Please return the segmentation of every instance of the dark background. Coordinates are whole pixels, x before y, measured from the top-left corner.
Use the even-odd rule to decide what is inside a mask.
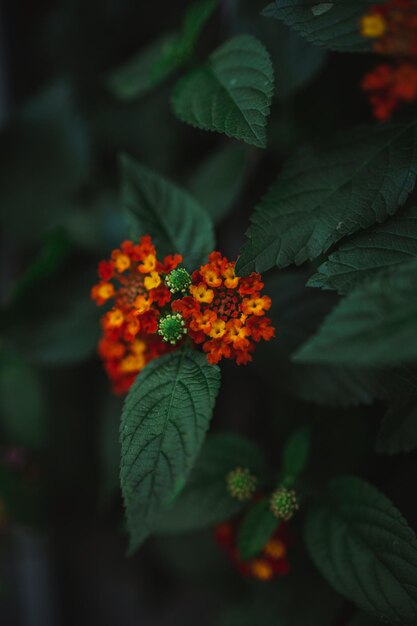
[[[146,96],[128,103],[120,102],[106,89],[106,75],[162,33],[178,28],[189,2],[139,2],[135,0],[11,0],[0,7],[0,209],[1,213],[0,348],[0,496],[8,509],[0,541],[0,623],[5,626],[166,625],[243,624],[239,607],[251,596],[258,608],[251,624],[261,623],[262,612],[306,610],[305,624],[313,624],[316,604],[326,607],[317,623],[337,626],[353,612],[310,570],[295,523],[296,546],[290,578],[265,585],[240,580],[214,542],[211,531],[188,536],[151,539],[130,561],[125,556],[122,507],[118,490],[118,424],[122,399],[113,398],[95,351],[99,330],[97,309],[88,297],[97,264],[128,235],[118,200],[118,154],[124,151],[176,182],[195,190],[203,204],[212,192],[210,181],[195,182],[197,173],[215,152],[229,149],[240,162],[238,184],[217,227],[217,247],[232,260],[237,255],[255,203],[280,171],[282,163],[301,143],[320,142],[337,130],[372,121],[367,104],[359,86],[362,74],[375,62],[371,55],[327,54],[305,44],[278,22],[259,16],[264,2],[223,0],[202,32],[192,66],[229,37],[242,31],[256,35],[270,51],[276,76],[276,93],[268,126],[268,149],[264,151],[182,124],[170,110],[170,91],[179,73]],[[314,328],[336,299],[332,296],[308,293],[303,287],[308,269],[285,271],[272,283],[277,342],[260,350],[256,363],[244,368],[226,364],[212,430],[242,432],[263,446],[272,464],[278,465],[280,448],[287,433],[299,424],[312,423],[315,428],[312,469],[308,479],[316,488],[338,471],[358,472],[383,487],[411,523],[416,520],[400,476],[415,470],[416,455],[390,460],[375,457],[373,443],[381,414],[378,403],[366,408],[351,406],[331,393],[318,404],[311,402],[304,371],[289,364],[289,354]]]

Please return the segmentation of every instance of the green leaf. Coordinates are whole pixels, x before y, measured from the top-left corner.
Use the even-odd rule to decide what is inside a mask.
[[[285,101],[301,91],[316,78],[322,69],[328,52],[323,48],[311,44],[294,31],[289,29],[285,24],[272,20],[261,20],[255,24],[249,16],[248,21],[248,28],[256,28],[254,34],[262,41],[269,52],[273,63],[277,70],[278,78],[276,92],[276,98]],[[274,120],[270,122],[276,122],[278,116],[275,111]],[[276,147],[275,142],[271,141],[271,146]]]
[[[280,522],[271,512],[269,508],[269,500],[265,498],[252,506],[245,516],[240,526],[237,539],[237,545],[240,556],[243,560],[251,559],[261,552],[278,527]]]
[[[193,270],[204,261],[206,257],[214,248],[214,237],[212,223],[206,212],[187,193],[127,156],[123,156],[121,160],[122,172],[122,203],[131,225],[131,236],[135,239],[146,234],[150,234],[154,240],[159,256],[177,253],[182,254],[186,265]]]
[[[248,159],[244,149],[240,146],[226,145],[219,150],[211,154],[194,172],[188,183],[188,187],[193,195],[207,211],[210,216],[215,223],[220,222],[233,207],[235,201],[241,191],[248,172]]]
[[[211,54],[207,63],[191,72],[180,80],[174,88],[172,103],[175,114],[183,121],[202,129],[220,132],[259,147],[266,148],[266,124],[273,93],[273,68],[268,52],[257,39],[248,35],[240,35],[228,41]]]
[[[272,306],[268,314],[277,330],[278,339],[264,346],[259,345],[254,367],[259,368],[262,377],[267,377],[270,382],[284,393],[290,393],[296,397],[315,404],[342,407],[357,406],[361,404],[371,404],[374,398],[373,373],[362,368],[298,363],[291,362],[289,357],[298,348],[315,332],[337,301],[335,294],[331,292],[324,292],[305,288],[306,273],[292,270],[281,271],[277,276],[267,277],[265,290],[272,298]]]
[[[370,366],[394,365],[417,357],[417,344],[415,340],[417,329],[417,293],[415,287],[417,279],[417,260],[393,268],[379,275],[372,281],[360,286],[346,296],[325,320],[319,330],[295,355],[295,361]]]
[[[266,470],[264,457],[261,451],[251,442],[237,435],[225,434],[208,435],[184,489],[169,508],[163,510],[155,525],[156,532],[165,534],[187,532],[211,527],[215,524],[229,518],[239,512],[246,505],[231,497],[226,487],[226,476],[230,471],[238,466],[247,467],[258,480],[258,486],[262,486],[265,482]]]
[[[349,239],[318,268],[318,272],[311,277],[307,283],[308,286],[326,289],[335,289],[340,293],[346,293],[358,284],[366,279],[374,277],[379,271],[398,264],[417,256],[417,207],[410,207],[400,214],[368,232],[361,233]]]
[[[409,452],[417,447],[417,396],[397,397],[391,404],[386,414],[383,419],[380,431],[377,440],[377,451],[383,453],[394,454],[402,452]]]
[[[91,357],[95,352],[100,333],[99,318],[100,312],[90,299],[90,289],[97,278],[83,266],[82,272],[78,267],[74,272],[62,271],[23,295],[24,300],[20,300],[8,314],[8,319],[2,324],[5,337],[13,350],[20,353],[31,363],[49,366],[59,366],[77,363]],[[30,308],[30,316],[26,314]]]
[[[126,398],[121,420],[121,486],[125,504],[128,528],[130,536],[130,553],[134,551],[154,529],[155,521],[183,487],[197,457],[208,427],[220,383],[220,369],[208,364],[205,355],[189,348],[184,347],[150,363],[137,378]]]
[[[310,454],[311,440],[311,430],[307,427],[303,427],[294,431],[284,446],[282,458],[282,475],[287,485],[292,484],[305,469]]]
[[[317,567],[330,584],[341,594],[375,617],[383,618],[391,624],[414,625],[417,619],[417,540],[413,532],[394,505],[374,487],[356,478],[347,476],[334,479],[325,491],[322,501],[309,512],[305,532],[306,543],[311,556]]]
[[[188,60],[193,54],[200,33],[205,23],[212,14],[219,0],[203,0],[199,2],[195,2],[187,9],[181,32],[165,34],[150,44],[146,49],[142,50],[124,65],[112,71],[107,80],[108,87],[116,98],[128,101],[144,95],[157,86],[167,78]]]
[[[263,272],[276,265],[281,268],[293,263],[299,264],[319,256],[345,236],[384,220],[397,211],[414,187],[417,170],[417,140],[416,123],[408,125],[383,125],[373,128],[361,128],[338,136],[324,149],[303,149],[291,159],[278,179],[257,207],[251,219],[252,223],[247,233],[249,240],[244,246],[237,264],[237,272],[242,275],[255,271]]]
[[[372,49],[370,40],[361,36],[359,25],[360,18],[367,12],[367,8],[378,3],[378,0],[334,0],[330,2],[321,2],[317,0],[275,0],[264,9],[263,15],[281,20],[312,43],[334,50],[345,52],[360,52]]]

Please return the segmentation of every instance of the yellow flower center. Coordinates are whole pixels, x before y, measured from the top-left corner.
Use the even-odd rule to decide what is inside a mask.
[[[110,298],[114,295],[114,288],[113,284],[109,283],[104,283],[99,286],[99,287],[97,291],[98,295],[101,299],[106,300]]]
[[[151,271],[149,276],[145,277],[144,281],[144,285],[147,290],[150,290],[158,287],[161,283],[161,279],[157,271]]]
[[[262,559],[255,559],[251,565],[251,572],[253,576],[261,580],[267,581],[271,579],[273,575],[273,571],[272,567],[266,560]]]
[[[376,38],[380,37],[385,34],[387,26],[384,17],[381,15],[376,13],[363,16],[361,20],[360,27],[360,31],[363,37]]]
[[[285,544],[281,541],[277,539],[271,539],[265,546],[263,551],[265,555],[273,559],[278,560],[284,558],[286,554],[286,548]]]
[[[197,301],[201,303],[211,303],[214,297],[214,293],[212,289],[208,289],[205,285],[201,284],[199,285],[190,287],[190,292]]]
[[[222,319],[218,319],[213,322],[209,335],[211,337],[217,339],[221,338],[225,333],[226,331],[226,324]]]
[[[149,273],[155,270],[156,264],[156,259],[155,255],[151,254],[148,255],[144,257],[142,264],[141,263],[138,267],[139,272],[144,273]]]
[[[118,272],[122,273],[123,272],[130,267],[130,258],[125,254],[122,253],[115,255],[114,262],[116,268]]]
[[[143,355],[129,355],[122,360],[120,364],[120,368],[121,372],[126,373],[133,373],[139,371],[144,367],[145,363],[145,359]]]
[[[124,318],[123,312],[119,309],[114,309],[108,313],[107,322],[108,326],[112,328],[116,328],[121,326],[123,324]]]
[[[137,313],[141,314],[147,311],[151,308],[151,303],[149,297],[145,295],[139,295],[136,299],[134,303],[134,305],[137,311]]]

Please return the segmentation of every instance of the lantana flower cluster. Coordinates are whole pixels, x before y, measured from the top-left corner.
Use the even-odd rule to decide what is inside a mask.
[[[92,297],[99,306],[106,304],[111,305],[103,316],[101,321],[103,332],[98,348],[99,354],[103,360],[105,369],[112,383],[113,390],[117,393],[126,393],[139,372],[153,359],[167,352],[171,348],[158,334],[158,321],[173,296],[163,280],[182,260],[181,255],[166,256],[162,262],[158,261],[155,248],[149,236],[143,236],[137,245],[130,241],[123,242],[120,248],[112,251],[111,258],[100,262],[98,270],[100,282],[92,288]]]
[[[281,523],[273,535],[264,547],[260,554],[253,558],[248,560],[241,560],[237,546],[237,538],[241,521],[241,519],[220,523],[215,529],[215,537],[218,544],[220,545],[234,565],[238,572],[243,576],[257,579],[266,582],[276,577],[288,574],[290,569],[288,557],[288,548],[291,541],[286,523]]]
[[[387,62],[379,64],[363,77],[362,88],[367,94],[375,118],[382,121],[389,119],[401,103],[413,103],[417,101],[417,0],[389,0],[383,4],[372,6],[368,13],[361,18],[361,35],[373,39],[373,50],[377,53],[388,57]]]
[[[100,281],[92,288],[92,297],[99,306],[107,305],[107,309],[101,320],[103,335],[99,343],[98,351],[116,393],[126,393],[136,377],[147,363],[170,350],[188,334],[191,340],[197,345],[201,344],[210,364],[218,363],[222,358],[235,360],[237,364],[244,364],[252,360],[252,353],[258,341],[271,339],[275,332],[270,320],[265,314],[271,306],[270,297],[261,294],[264,285],[259,274],[253,272],[249,277],[241,278],[235,275],[235,263],[229,261],[218,252],[210,253],[208,262],[190,276],[184,268],[178,267],[183,258],[178,254],[165,257],[162,262],[158,261],[155,248],[149,236],[143,236],[138,244],[126,240],[119,249],[112,250],[111,258],[100,262],[98,270]]]
[[[270,297],[260,294],[264,286],[258,273],[252,273],[249,277],[241,278],[235,275],[235,263],[229,261],[218,252],[214,252],[209,255],[209,262],[193,273],[190,294],[173,302],[172,306],[173,310],[180,313],[186,321],[190,336],[196,344],[201,344],[210,364],[216,364],[223,358],[235,360],[238,365],[247,363],[252,360],[252,354],[256,343],[262,339],[269,340],[274,336],[275,332],[270,320],[265,314],[271,307]]]

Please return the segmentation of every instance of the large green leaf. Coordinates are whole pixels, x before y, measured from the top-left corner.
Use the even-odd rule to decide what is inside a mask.
[[[264,498],[251,507],[245,516],[240,526],[237,539],[237,545],[240,557],[244,560],[252,558],[261,552],[278,527],[280,521],[271,513],[269,505],[269,500]]]
[[[256,38],[248,35],[240,35],[225,43],[211,54],[207,63],[191,72],[179,81],[174,90],[172,100],[174,112],[181,120],[202,129],[221,132],[259,147],[266,147],[266,125],[273,93],[273,68],[268,52]]]
[[[324,492],[322,500],[309,512],[305,532],[307,547],[314,562],[328,582],[341,594],[375,617],[383,618],[392,625],[396,624],[414,626],[417,620],[417,541],[413,532],[394,505],[374,487],[356,478],[347,476],[336,478]]]
[[[411,207],[397,216],[368,232],[361,233],[349,239],[318,268],[318,272],[309,279],[307,286],[335,289],[340,293],[346,293],[359,283],[373,276],[380,270],[417,257],[417,207]]]
[[[130,100],[144,95],[163,81],[188,60],[192,55],[200,33],[205,23],[216,7],[218,0],[203,0],[190,5],[185,15],[181,32],[163,35],[149,45],[146,49],[141,51],[125,64],[111,72],[107,80],[108,87],[113,94],[121,100]]]
[[[303,400],[321,405],[348,407],[372,403],[374,395],[373,374],[364,368],[291,362],[289,356],[316,332],[325,317],[337,302],[337,296],[332,292],[324,292],[305,288],[306,273],[292,270],[281,271],[277,276],[267,277],[265,291],[271,296],[272,306],[268,314],[277,330],[277,340],[265,345],[259,345],[257,356],[253,365],[259,369],[263,378],[267,378],[284,393],[289,393]]]
[[[362,37],[360,33],[359,22],[361,16],[365,14],[368,8],[372,5],[378,4],[378,0],[334,0],[330,2],[319,2],[315,0],[275,0],[264,9],[263,15],[281,20],[312,42],[318,45],[327,47],[333,50],[357,52],[369,50],[371,46],[371,40]]]
[[[372,281],[358,287],[344,298],[325,320],[319,330],[296,354],[296,361],[335,364],[344,364],[370,366],[394,365],[417,357],[417,344],[415,340],[417,329],[417,292],[415,288],[417,277],[417,260],[393,268],[379,275]]]
[[[417,447],[417,395],[412,396],[397,397],[391,404],[382,422],[381,429],[378,435],[377,444],[377,451],[392,454],[403,452],[409,452]]]
[[[121,161],[122,165],[122,203],[131,225],[131,237],[136,238],[145,234],[150,234],[154,239],[159,257],[168,254],[179,253],[183,255],[185,264],[191,269],[195,269],[214,248],[214,237],[212,224],[208,215],[190,195],[142,165],[127,156],[123,156]]]
[[[242,188],[246,178],[248,169],[248,159],[244,147],[237,145],[226,145],[209,156],[194,172],[188,183],[188,187],[193,195],[207,211],[215,223],[220,222],[231,209]]]
[[[126,510],[128,528],[130,536],[130,551],[133,552],[154,529],[155,522],[164,507],[168,506],[183,487],[197,457],[208,427],[220,383],[220,369],[208,364],[205,355],[189,348],[184,347],[150,363],[137,378],[126,398],[121,420],[121,484]]]
[[[237,264],[237,273],[245,275],[253,271],[262,272],[276,265],[281,268],[293,263],[300,264],[307,260],[316,258],[345,236],[384,220],[396,212],[414,187],[417,170],[417,140],[416,123],[408,125],[382,125],[373,129],[363,128],[336,136],[325,149],[303,149],[291,159],[273,186],[255,209],[247,235],[249,240],[244,246]]]
[[[258,480],[258,486],[262,486],[265,480],[266,472],[265,462],[262,452],[251,442],[239,436],[230,434],[217,434],[208,436],[203,446],[199,457],[192,471],[184,489],[169,508],[162,511],[160,517],[155,524],[156,532],[164,534],[186,532],[199,529],[211,527],[216,523],[223,521],[240,511],[245,504],[231,497],[227,489],[226,477],[229,472],[239,466],[247,467]]]

